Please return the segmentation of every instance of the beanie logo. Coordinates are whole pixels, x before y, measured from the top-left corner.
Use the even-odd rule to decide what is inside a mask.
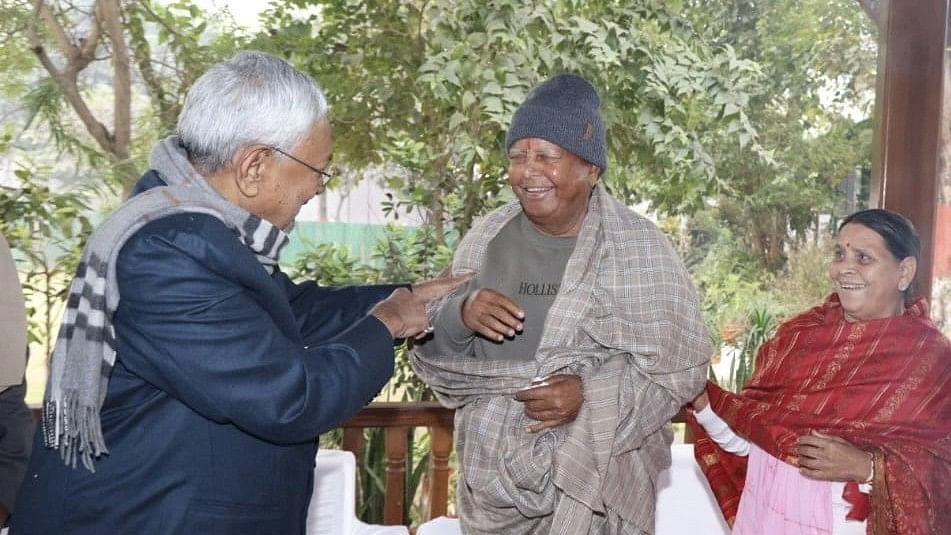
[[[593,137],[593,126],[591,122],[587,122],[585,126],[585,127],[582,138],[585,140],[591,140]]]

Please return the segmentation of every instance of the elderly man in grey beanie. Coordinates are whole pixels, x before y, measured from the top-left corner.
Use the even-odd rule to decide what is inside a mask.
[[[653,223],[613,199],[599,183],[607,167],[606,132],[597,91],[586,79],[563,73],[537,86],[515,113],[506,140],[509,159],[509,180],[517,200],[481,218],[462,240],[454,256],[453,273],[475,272],[476,276],[433,309],[434,336],[414,349],[413,366],[446,406],[456,408],[457,449],[461,467],[457,501],[463,531],[468,534],[510,533],[611,534],[653,533],[656,476],[670,464],[671,417],[703,388],[711,349],[694,288],[670,243]]]

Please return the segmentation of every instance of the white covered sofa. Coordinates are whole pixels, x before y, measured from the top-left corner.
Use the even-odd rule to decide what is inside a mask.
[[[410,535],[406,526],[385,526],[365,524],[357,518],[355,513],[356,483],[356,465],[353,453],[342,450],[330,450],[320,449],[316,459],[314,490],[309,507],[306,528],[306,535]]]
[[[722,517],[708,484],[693,457],[693,446],[689,444],[672,445],[672,465],[659,476],[657,487],[657,504],[655,526],[655,535],[725,535],[729,533],[729,529]],[[417,535],[461,535],[458,520],[441,517],[422,524],[417,531]]]

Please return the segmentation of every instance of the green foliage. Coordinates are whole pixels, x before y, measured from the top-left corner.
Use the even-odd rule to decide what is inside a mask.
[[[93,212],[90,201],[103,192],[92,188],[80,188],[64,191],[54,191],[41,176],[45,171],[22,166],[13,173],[20,182],[16,188],[0,188],[0,230],[15,252],[26,298],[30,341],[42,344],[46,356],[50,355],[59,322],[58,312],[68,290],[68,285],[75,270],[85,241],[92,229],[91,219]]]
[[[382,521],[385,503],[386,439],[385,429],[378,428],[364,430],[365,447],[360,464],[360,475],[358,480],[360,488],[357,510],[357,516],[367,522],[378,523]],[[409,466],[410,460],[406,459]]]
[[[751,159],[769,160],[745,114],[750,90],[757,86],[758,65],[738,57],[727,47],[712,50],[677,16],[655,2],[636,3],[553,1],[533,5],[506,0],[368,2],[314,0],[272,5],[264,20],[266,28],[251,45],[278,53],[314,75],[325,86],[332,101],[337,130],[337,153],[353,167],[381,161],[399,165],[402,172],[389,184],[400,193],[393,210],[405,205],[422,212],[434,230],[436,243],[446,243],[447,226],[464,234],[474,218],[504,201],[505,152],[502,146],[510,117],[534,84],[555,73],[570,71],[585,75],[601,89],[610,135],[612,167],[618,170],[605,177],[616,193],[625,197],[650,199],[663,210],[678,211],[697,206],[716,181],[715,165],[709,147],[717,143],[741,143]],[[302,8],[313,8],[307,19],[294,16]]]
[[[0,95],[10,98],[17,98],[24,93],[30,84],[28,79],[24,75],[30,71],[34,64],[25,40],[10,38],[10,35],[25,27],[31,14],[24,9],[25,3],[18,1],[5,1],[0,6],[0,34],[7,37],[0,39],[0,71],[9,75],[0,78]]]
[[[757,63],[763,75],[746,111],[762,145],[769,148],[773,163],[749,158],[745,151],[731,144],[715,146],[718,181],[723,187],[714,197],[712,214],[721,224],[731,228],[749,253],[759,258],[761,269],[774,273],[783,268],[789,241],[800,240],[815,224],[817,214],[835,212],[839,205],[837,188],[852,171],[870,167],[871,127],[869,118],[874,91],[877,46],[874,25],[852,0],[771,0],[754,2],[746,0],[716,0],[708,2],[692,2],[685,15],[716,45],[733,48],[738,56]]]
[[[712,378],[730,390],[739,391],[753,373],[757,352],[761,345],[773,335],[779,322],[822,303],[832,289],[828,274],[829,254],[828,235],[822,232],[815,240],[803,242],[789,252],[789,259],[781,273],[766,275],[763,284],[758,284],[749,278],[756,272],[754,260],[736,256],[736,249],[729,255],[730,247],[721,243],[712,248],[717,252],[708,256],[696,269],[695,277],[700,281],[705,316],[720,344],[738,349],[726,358],[733,357],[725,377],[718,378],[711,372]]]
[[[386,430],[381,428],[364,430],[364,440],[365,448],[359,463],[359,482],[360,490],[356,516],[369,523],[382,524],[385,502],[386,455],[385,448]],[[404,505],[406,517],[410,519],[410,523],[415,525],[425,520],[426,507],[422,484],[429,466],[431,455],[431,435],[423,430],[411,430],[407,431],[407,462],[405,474],[405,487]]]
[[[163,137],[173,132],[188,88],[210,66],[221,61],[246,45],[247,39],[230,17],[205,12],[190,0],[178,0],[170,2],[142,1],[124,3],[125,27],[132,57],[141,76],[143,85],[152,106],[154,125],[151,134]]]
[[[446,268],[451,260],[452,252],[449,246],[436,243],[432,228],[410,229],[388,225],[385,238],[376,244],[372,264],[360,265],[345,246],[334,244],[320,244],[299,255],[287,268],[290,275],[317,281],[326,285],[365,284],[394,281],[416,281],[432,277]],[[358,516],[368,522],[382,523],[385,494],[386,463],[385,446],[386,435],[383,429],[365,429],[364,434],[364,451],[358,462],[360,466]],[[408,435],[405,506],[413,518],[420,519],[423,495],[418,490],[430,461],[428,433],[415,434],[411,430]],[[434,399],[432,392],[414,373],[409,363],[407,345],[397,347],[394,375],[381,394],[385,399],[403,401],[426,401]],[[339,432],[329,443],[339,446]]]
[[[45,126],[53,144],[61,151],[71,153],[84,164],[93,167],[102,163],[103,155],[86,137],[77,132],[65,122],[61,118],[68,108],[63,96],[51,80],[42,80],[31,88],[21,97],[29,116],[22,129],[26,130],[37,124]]]
[[[695,247],[686,260],[701,297],[702,309],[712,335],[719,339],[725,330],[734,330],[739,326],[744,326],[751,307],[771,307],[771,297],[765,289],[763,274],[758,268],[758,263],[737,241],[730,230],[715,226],[715,221],[696,219],[690,231]]]
[[[713,216],[734,230],[740,244],[770,273],[783,268],[788,235],[802,234],[813,224],[816,214],[835,209],[838,183],[853,169],[869,166],[869,98],[874,71],[874,28],[857,7],[844,0],[833,2],[831,16],[825,2],[811,0],[795,7],[790,1],[682,3],[683,8],[647,1],[629,3],[557,1],[526,5],[507,0],[386,2],[301,0],[272,6],[264,18],[265,28],[251,45],[277,52],[312,73],[325,86],[333,103],[339,156],[354,167],[383,162],[399,166],[387,184],[400,194],[385,207],[391,215],[417,210],[433,229],[436,243],[445,243],[450,228],[465,233],[474,218],[507,200],[503,140],[510,116],[532,86],[553,73],[571,71],[589,77],[600,89],[609,130],[610,169],[604,180],[613,193],[631,201],[645,201],[661,215],[693,216],[716,206]],[[842,49],[854,59],[841,60]]]
[[[448,267],[452,259],[453,250],[451,246],[456,240],[454,235],[446,236],[449,244],[438,241],[433,228],[429,226],[410,228],[388,225],[386,229],[386,239],[378,243],[373,254],[374,259],[382,266],[379,272],[380,281],[412,281],[434,277]]]
[[[760,347],[773,336],[776,328],[777,319],[772,313],[765,309],[753,309],[748,316],[749,328],[740,346],[740,350],[731,363],[730,370],[725,382],[720,384],[734,392],[740,391],[752,375],[755,367],[755,360]]]
[[[806,310],[822,303],[832,290],[832,286],[829,275],[829,264],[831,256],[830,234],[822,235],[817,241],[807,241],[790,251],[788,260],[782,271],[769,277],[769,287],[774,294],[781,298],[787,315]]]
[[[366,269],[357,267],[357,259],[352,257],[348,248],[343,245],[332,243],[323,243],[312,246],[304,253],[298,256],[290,265],[286,266],[289,275],[293,278],[312,280],[326,286],[338,286],[363,283],[371,278]]]
[[[375,245],[372,264],[360,265],[346,247],[338,244],[320,244],[307,250],[286,267],[292,278],[314,280],[323,285],[334,286],[396,282],[412,282],[432,278],[448,267],[452,258],[452,249],[446,244],[437,244],[431,227],[413,229],[391,225],[386,228],[386,237]],[[415,376],[409,364],[406,347],[401,345],[398,349],[394,375],[383,394],[388,399],[403,401],[421,401],[434,399],[431,390]]]

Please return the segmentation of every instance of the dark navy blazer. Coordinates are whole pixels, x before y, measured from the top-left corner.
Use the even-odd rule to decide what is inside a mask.
[[[349,418],[377,393],[393,372],[394,349],[390,332],[367,311],[394,290],[395,285],[329,289],[311,283],[295,284],[279,271],[270,276],[253,255],[220,220],[204,214],[177,214],[151,222],[130,239],[121,252],[116,266],[121,299],[114,320],[118,341],[117,357],[101,416],[108,454],[95,461],[95,473],[66,467],[55,450],[44,448],[40,431],[36,435],[32,459],[20,491],[11,535],[253,534],[302,535],[310,496],[317,436]]]

